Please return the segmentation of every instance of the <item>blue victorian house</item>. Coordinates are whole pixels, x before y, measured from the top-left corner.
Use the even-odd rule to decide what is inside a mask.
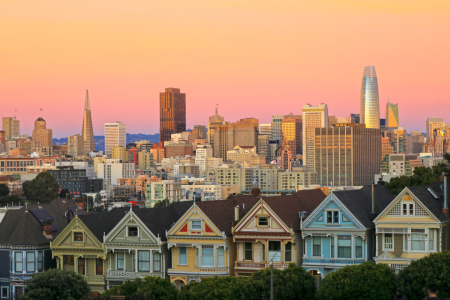
[[[375,252],[374,218],[388,206],[395,197],[384,185],[369,185],[357,190],[332,191],[321,203],[302,223],[302,236],[304,240],[303,267],[314,275],[318,286],[322,278],[337,269],[350,265],[359,264],[373,259]]]

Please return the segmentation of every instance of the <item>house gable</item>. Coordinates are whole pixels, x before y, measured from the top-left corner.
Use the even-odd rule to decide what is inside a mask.
[[[57,237],[51,244],[51,249],[68,249],[66,248],[75,249],[102,249],[102,244],[94,235],[84,223],[76,216],[65,228]]]
[[[285,224],[281,218],[273,211],[265,201],[261,198],[249,211],[236,225],[234,228],[234,233],[244,233],[248,232],[257,233],[291,233],[291,228]]]
[[[331,228],[335,227],[344,228],[364,229],[365,228],[359,220],[355,217],[350,212],[332,192],[322,202],[303,222],[303,229],[312,228],[324,227]]]
[[[393,222],[404,221],[411,222],[409,221],[420,222],[440,222],[413,193],[406,187],[397,196],[380,214],[373,222]]]
[[[201,209],[196,205],[194,204],[172,227],[167,233],[167,236],[189,236],[196,237],[194,236],[213,237],[223,237],[223,234]]]
[[[123,243],[132,244],[158,244],[158,239],[147,227],[133,211],[129,211],[120,221],[108,234],[104,239],[105,244],[116,243],[125,244]]]

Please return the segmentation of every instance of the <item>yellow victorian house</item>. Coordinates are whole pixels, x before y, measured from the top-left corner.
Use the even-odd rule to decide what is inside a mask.
[[[107,272],[108,263],[103,240],[103,236],[107,235],[112,228],[123,218],[126,209],[115,209],[108,213],[100,214],[80,215],[75,217],[50,245],[52,252],[52,257],[56,258],[57,268],[69,270],[85,276],[86,280],[93,291],[102,292],[105,290],[105,276]]]
[[[448,208],[444,194],[444,186],[441,181],[432,185],[424,186],[413,186],[404,188],[391,203],[383,211],[374,221],[376,228],[376,239],[375,256],[374,260],[378,263],[383,263],[387,264],[396,272],[400,271],[412,261],[425,257],[431,253],[446,250],[450,250],[450,219],[448,215]]]
[[[171,282],[179,289],[193,281],[199,282],[206,277],[233,275],[233,269],[229,267],[235,259],[234,257],[236,252],[232,239],[231,230],[233,219],[234,200],[221,200],[219,201],[195,202],[179,220],[166,232],[168,248],[172,250],[171,266],[167,272]]]

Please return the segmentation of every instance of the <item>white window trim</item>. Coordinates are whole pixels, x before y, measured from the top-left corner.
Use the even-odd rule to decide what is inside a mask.
[[[414,201],[403,201],[402,199],[401,204],[401,216],[405,217],[412,216],[415,216],[415,205]],[[406,204],[407,206],[407,215],[403,214],[403,205]],[[411,215],[410,212],[410,207],[411,203],[413,206],[413,214]]]
[[[189,264],[188,251],[188,247],[179,247],[178,250],[178,265],[181,266],[187,266]],[[181,264],[180,261],[180,248],[185,248],[186,250],[186,264]]]
[[[385,237],[386,233],[383,233],[382,240],[383,238],[382,243],[382,247],[383,251],[390,251],[388,252],[394,251],[394,233],[392,233],[392,248],[390,249],[391,248],[386,248],[385,245]]]
[[[311,257],[314,258],[323,258],[323,243],[324,245],[322,238],[322,236],[315,236],[319,238],[320,238],[321,254],[320,256],[314,256],[314,236],[312,236],[311,243]]]
[[[116,270],[125,270],[125,253],[123,252],[116,252]],[[119,255],[117,254],[122,253],[123,255],[123,260],[124,262],[123,269],[118,269],[118,257]]]
[[[191,219],[190,218],[189,223],[190,230],[201,230],[202,232],[203,228],[202,223],[202,219]],[[194,229],[193,226],[193,222],[196,221],[200,222],[200,229]]]
[[[326,214],[326,216],[323,216],[327,219],[323,222],[325,222],[325,224],[330,225],[340,225],[341,223],[341,214],[340,210],[336,209],[328,209],[330,210],[325,210]],[[334,212],[338,212],[338,222],[328,223],[328,212]],[[334,213],[332,215],[333,221],[334,219]]]
[[[211,246],[209,245],[201,245],[199,253],[200,259],[200,265],[203,267],[215,267],[216,265],[216,252],[215,254],[216,249],[213,245],[212,247],[213,251],[213,265],[203,265],[203,246]],[[253,250],[253,244],[252,246],[252,252]]]
[[[152,257],[153,261],[152,266],[153,272],[162,272],[162,253],[156,252],[154,253],[153,253]],[[159,266],[160,264],[159,270],[155,270],[155,254],[159,254]]]
[[[220,267],[225,267],[225,246],[218,246],[217,249],[217,266]],[[218,255],[219,253],[218,252],[219,248],[223,248],[223,263],[224,261],[223,265],[219,265],[219,260],[218,262],[219,255]]]
[[[407,246],[410,246],[409,252],[414,253],[428,253],[430,252],[428,248],[428,231],[426,230],[425,229],[424,233],[416,233],[410,232],[409,241],[409,245]],[[412,238],[412,234],[422,234],[425,236],[424,245],[425,243],[425,248],[423,251],[417,250],[412,250],[412,242],[413,242]],[[417,228],[420,229],[424,229],[422,228]]]
[[[4,299],[9,299],[9,286],[2,286],[1,289],[1,298]],[[5,298],[3,295],[3,289],[6,289],[7,291],[7,295]]]

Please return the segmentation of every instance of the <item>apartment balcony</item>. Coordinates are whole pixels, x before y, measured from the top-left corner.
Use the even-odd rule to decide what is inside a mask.
[[[331,265],[329,264],[338,265],[355,265],[363,263],[365,260],[360,258],[356,259],[335,259],[331,258],[325,259],[321,259],[305,258],[307,259],[303,259],[303,265]]]
[[[240,262],[236,261],[235,264],[235,270],[258,270],[268,268],[270,268],[271,264],[270,263],[266,263],[246,262]],[[292,262],[284,263],[278,263],[274,262],[273,264],[273,268],[282,270],[283,269],[288,268],[288,264]]]

